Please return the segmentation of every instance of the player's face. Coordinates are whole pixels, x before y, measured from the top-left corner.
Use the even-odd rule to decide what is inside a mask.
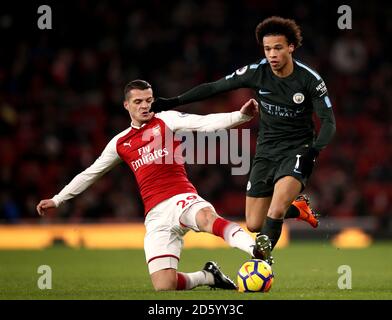
[[[272,69],[277,71],[282,70],[286,66],[288,61],[292,58],[291,55],[294,50],[294,46],[288,44],[286,37],[282,35],[272,35],[268,36],[264,36],[263,39],[264,52],[266,57],[269,62]]]
[[[125,109],[127,109],[132,119],[133,125],[139,126],[149,121],[153,117],[153,113],[150,111],[152,102],[154,101],[153,92],[151,88],[143,90],[135,89],[131,90],[128,96],[128,100],[125,101],[124,104]]]

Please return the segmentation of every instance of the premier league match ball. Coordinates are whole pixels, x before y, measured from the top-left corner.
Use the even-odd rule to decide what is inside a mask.
[[[274,275],[270,265],[266,262],[262,260],[256,259],[252,259],[247,261],[243,264],[239,270],[237,275],[238,291],[241,292],[268,292],[272,286]]]

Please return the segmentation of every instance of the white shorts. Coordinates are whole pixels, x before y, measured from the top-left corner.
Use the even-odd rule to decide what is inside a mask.
[[[196,221],[196,214],[201,208],[210,207],[215,211],[211,204],[195,193],[184,193],[172,197],[160,203],[149,211],[146,217],[145,222],[146,232],[144,240],[144,247],[146,259],[150,274],[160,270],[170,268],[177,269],[178,263],[183,245],[183,236],[191,229],[197,232],[200,231],[197,226]]]

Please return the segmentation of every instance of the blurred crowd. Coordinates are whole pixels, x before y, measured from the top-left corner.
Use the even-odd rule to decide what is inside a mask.
[[[392,121],[391,62],[389,52],[392,23],[390,19],[391,7],[383,8],[371,2],[352,5],[353,21],[351,30],[340,30],[337,25],[337,4],[323,1],[286,3],[273,1],[195,1],[103,1],[55,2],[52,6],[52,30],[39,30],[36,23],[38,10],[32,6],[22,11],[1,11],[0,16],[0,34],[4,44],[0,50],[0,221],[14,223],[37,218],[35,207],[40,199],[52,197],[78,173],[91,164],[114,135],[129,126],[129,116],[122,106],[124,85],[131,80],[141,78],[152,83],[156,96],[175,96],[200,83],[218,79],[244,65],[261,59],[262,55],[255,41],[254,29],[260,21],[271,15],[294,18],[302,28],[304,41],[294,56],[317,70],[325,80],[336,116],[337,132],[333,141],[321,154],[306,192],[311,195],[313,208],[327,216],[376,216],[381,226],[386,226],[392,215]],[[82,194],[48,215],[47,220],[76,222],[85,221],[127,221],[143,218],[143,208],[134,179],[127,166],[122,163]],[[221,214],[240,219],[244,217],[245,191],[248,176],[231,176],[230,165],[188,165],[187,169],[191,180],[198,189],[201,195],[213,203]],[[235,110],[252,95],[248,90],[238,90],[198,103],[180,107],[178,110],[202,114]],[[257,119],[250,124],[253,155],[258,128]]]

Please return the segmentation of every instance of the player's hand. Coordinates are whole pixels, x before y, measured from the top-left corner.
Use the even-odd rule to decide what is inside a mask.
[[[169,110],[179,105],[178,97],[168,98],[157,97],[152,104],[151,109],[151,111],[155,112],[155,113]]]
[[[36,207],[38,214],[42,216],[46,213],[48,209],[55,208],[56,206],[53,200],[49,199],[44,199],[46,200],[41,200],[37,206]]]
[[[258,112],[258,104],[256,100],[252,98],[252,99],[249,100],[241,107],[240,112],[251,117],[254,117]]]
[[[302,174],[303,176],[308,177],[309,177],[312,172],[316,159],[319,154],[319,151],[312,147],[311,147],[302,154],[299,160],[299,164],[298,169]]]

